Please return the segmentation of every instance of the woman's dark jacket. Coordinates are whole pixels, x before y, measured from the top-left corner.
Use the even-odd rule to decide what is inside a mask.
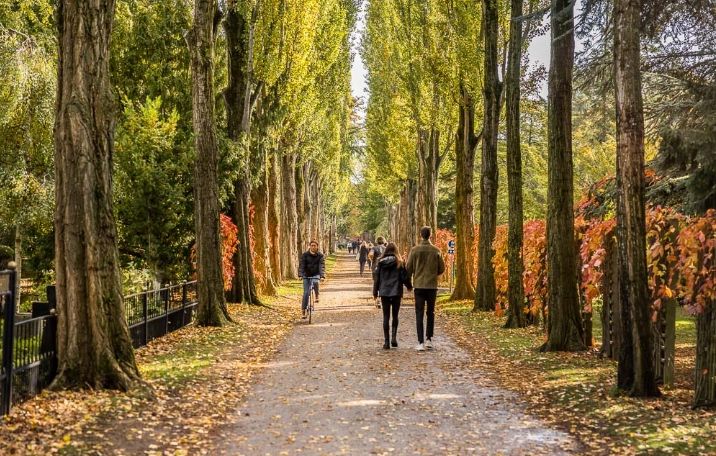
[[[305,251],[302,256],[299,263],[299,277],[303,277],[303,278],[320,276],[321,278],[325,278],[325,261],[324,256],[321,252],[317,252],[314,256],[310,251]]]
[[[363,262],[367,261],[369,250],[367,246],[362,244],[361,245],[359,251],[359,261]]]
[[[403,296],[403,286],[405,286],[410,290],[412,287],[410,276],[404,266],[399,266],[395,256],[391,255],[383,257],[379,260],[377,266],[374,271],[374,277],[373,296],[378,298],[378,295],[385,297]]]

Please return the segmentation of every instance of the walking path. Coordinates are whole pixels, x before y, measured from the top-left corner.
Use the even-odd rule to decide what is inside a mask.
[[[404,301],[400,314],[399,349],[382,350],[382,313],[372,305],[370,277],[360,278],[354,256],[340,256],[330,281],[322,286],[321,299],[311,325],[299,323],[280,349],[276,357],[258,378],[244,405],[236,412],[234,421],[224,426],[221,454],[262,455],[267,454],[567,454],[578,451],[578,445],[568,434],[551,428],[525,413],[516,395],[492,384],[470,365],[469,355],[444,334],[438,317],[434,351],[416,353],[415,318],[412,300]]]

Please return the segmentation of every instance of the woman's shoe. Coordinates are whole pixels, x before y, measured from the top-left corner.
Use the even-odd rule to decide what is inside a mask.
[[[391,344],[392,347],[397,348],[398,346],[397,340],[396,339],[392,339]]]
[[[389,350],[390,349],[390,345],[389,345],[388,341],[385,341],[384,346],[383,344],[383,349]]]

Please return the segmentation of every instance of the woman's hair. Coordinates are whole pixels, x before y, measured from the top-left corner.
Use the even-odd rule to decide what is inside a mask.
[[[394,256],[397,261],[398,267],[402,267],[404,263],[402,259],[397,250],[396,243],[390,242],[386,246],[384,252],[379,259],[381,259],[387,256]]]

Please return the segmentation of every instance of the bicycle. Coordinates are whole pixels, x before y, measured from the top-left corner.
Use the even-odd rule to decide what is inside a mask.
[[[312,318],[312,314],[316,300],[318,296],[318,285],[320,281],[320,277],[308,277],[307,279],[311,281],[309,292],[309,300],[308,305],[306,310],[307,316],[308,324],[311,324]]]

